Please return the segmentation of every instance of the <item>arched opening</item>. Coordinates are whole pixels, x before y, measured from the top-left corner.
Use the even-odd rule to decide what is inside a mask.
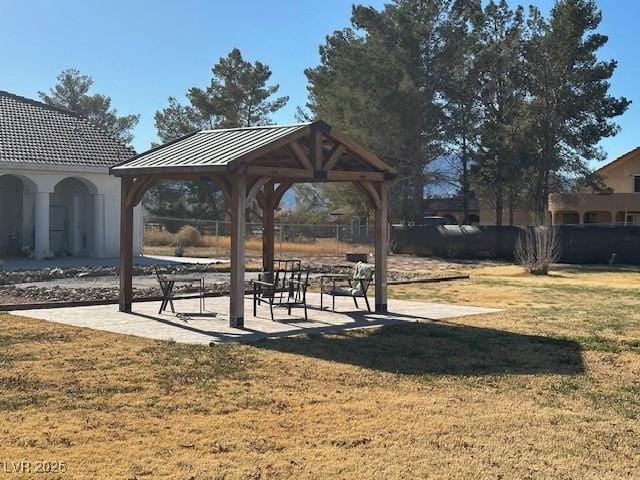
[[[555,224],[562,225],[575,225],[580,223],[580,213],[573,211],[565,211],[561,212],[557,212],[556,215],[557,220]]]
[[[640,212],[636,211],[621,211],[616,214],[616,224],[621,225],[640,225]]]
[[[583,224],[611,224],[612,216],[610,212],[606,211],[590,211],[584,213],[584,217]]]
[[[34,196],[36,189],[35,183],[25,177],[10,174],[0,175],[0,256],[15,256],[26,253],[33,249],[34,241]]]
[[[83,178],[67,177],[56,184],[54,191],[50,194],[49,217],[49,229],[50,249],[54,255],[69,255],[78,256],[89,255],[95,251],[95,196],[97,189],[91,182]]]

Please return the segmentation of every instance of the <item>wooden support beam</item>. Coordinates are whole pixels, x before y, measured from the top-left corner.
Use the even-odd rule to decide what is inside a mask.
[[[388,192],[389,188],[387,182],[380,182],[377,190],[380,198],[380,204],[375,211],[375,311],[381,313],[387,312],[387,276],[388,234],[389,230],[388,219]]]
[[[345,146],[339,143],[333,150],[324,166],[324,170],[326,171],[330,170],[334,167],[346,150]]]
[[[316,171],[322,170],[324,162],[324,158],[323,154],[322,143],[323,135],[321,130],[317,129],[312,129],[310,134],[310,138],[311,160]]]
[[[337,142],[344,145],[347,149],[359,158],[373,167],[380,170],[394,172],[394,170],[389,170],[389,165],[384,162],[375,155],[351,140],[337,131],[333,130],[327,135]]]
[[[326,178],[316,178],[312,173],[307,170],[292,168],[261,166],[248,166],[248,174],[252,175],[270,177],[277,181],[283,179],[299,180],[312,182],[325,181],[356,181],[360,180],[367,181],[380,182],[384,180],[384,174],[379,172],[355,171],[331,170],[326,172]]]
[[[154,177],[140,177],[133,181],[128,193],[127,198],[127,204],[135,207],[141,201],[144,194],[148,189],[152,185],[157,181]]]
[[[264,209],[267,201],[265,196],[264,192],[260,191],[259,190],[256,194],[255,198],[258,203],[258,204],[261,209]]]
[[[314,168],[309,158],[306,153],[298,142],[299,141],[294,141],[288,145],[289,148],[298,161],[305,170],[313,171]]]
[[[231,178],[231,203],[230,207],[231,221],[231,247],[230,304],[230,326],[234,328],[244,328],[244,288],[245,266],[245,223],[247,191],[247,176],[244,174],[234,174]]]
[[[259,177],[252,182],[250,186],[248,186],[247,197],[247,204],[251,203],[256,197],[256,194],[271,180],[266,177]]]
[[[210,177],[218,186],[221,190],[228,204],[230,204],[232,195],[231,194],[231,186],[227,179],[219,176]]]
[[[263,256],[262,254],[263,264],[263,271],[268,272],[272,272],[273,270],[275,246],[275,210],[274,204],[275,200],[274,181],[270,181],[264,185],[263,194],[265,199],[263,209],[263,223],[262,244]]]
[[[380,197],[376,189],[371,182],[361,181],[357,181],[359,182],[354,182],[365,194],[371,203],[371,204],[375,209],[380,208],[381,204]]]
[[[283,182],[278,185],[278,186],[275,191],[274,195],[274,199],[273,206],[274,210],[278,208],[283,196],[293,184],[292,182]]]
[[[133,257],[133,206],[129,201],[129,197],[133,184],[133,179],[129,177],[123,177],[121,180],[121,197],[120,220],[120,265],[119,280],[120,284],[119,295],[119,311],[130,313],[132,308],[132,300],[133,296],[132,283]]]

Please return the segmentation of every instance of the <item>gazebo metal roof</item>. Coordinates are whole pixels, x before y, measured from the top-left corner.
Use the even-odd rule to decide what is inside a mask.
[[[115,174],[122,172],[158,171],[163,168],[174,167],[217,167],[230,165],[269,145],[295,135],[303,131],[311,123],[300,123],[300,124],[281,126],[280,125],[226,129],[206,130],[196,131],[167,144],[150,150],[134,157],[116,166],[112,170]]]
[[[178,139],[135,156],[112,167],[111,172],[114,176],[151,175],[165,173],[221,173],[233,170],[240,165],[253,161],[258,166],[264,166],[307,169],[313,171],[345,170],[392,173],[394,169],[374,155],[337,132],[325,122],[316,121],[289,125],[272,125],[253,127],[196,131]],[[316,165],[309,160],[313,155],[310,135],[312,131],[322,133],[317,147],[331,155],[327,161]]]

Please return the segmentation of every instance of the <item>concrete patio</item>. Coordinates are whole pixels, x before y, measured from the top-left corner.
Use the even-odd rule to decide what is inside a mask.
[[[14,314],[63,324],[155,339],[193,344],[206,344],[233,341],[251,342],[263,339],[308,334],[320,334],[360,328],[369,328],[411,322],[448,319],[463,316],[497,312],[497,309],[443,304],[425,303],[391,299],[388,304],[389,312],[385,314],[356,310],[351,298],[336,298],[336,313],[319,309],[320,294],[308,294],[309,320],[305,321],[302,309],[294,309],[290,317],[284,308],[274,309],[275,321],[271,321],[268,306],[258,306],[257,318],[252,316],[252,304],[250,296],[245,296],[245,310],[247,314],[244,329],[229,327],[228,311],[229,297],[206,298],[206,313],[199,315],[199,299],[175,300],[176,314],[169,312],[158,314],[160,302],[133,303],[133,313],[118,312],[118,305],[111,305],[34,310],[14,312]],[[325,296],[325,306],[331,301]]]

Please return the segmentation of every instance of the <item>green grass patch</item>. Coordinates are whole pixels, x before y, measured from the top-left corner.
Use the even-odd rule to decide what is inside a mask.
[[[221,379],[244,379],[248,377],[247,370],[248,365],[253,365],[255,361],[254,356],[250,354],[250,347],[232,343],[211,346],[189,345],[170,342],[143,349],[141,353],[151,355],[152,361],[156,366],[158,379],[162,388],[167,393],[186,386],[196,386],[206,389],[213,389]]]

